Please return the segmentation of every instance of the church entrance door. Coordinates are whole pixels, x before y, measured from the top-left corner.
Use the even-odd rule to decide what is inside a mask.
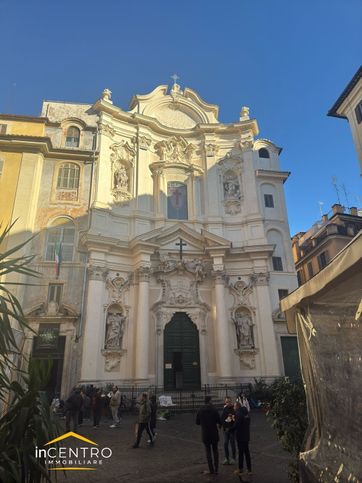
[[[200,371],[200,363],[199,334],[197,328],[186,313],[181,312],[177,312],[166,326],[164,332],[164,385],[166,390],[200,389],[201,384]]]

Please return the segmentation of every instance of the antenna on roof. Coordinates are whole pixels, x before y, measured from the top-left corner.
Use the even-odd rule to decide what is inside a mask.
[[[343,191],[346,201],[346,204],[347,208],[350,207],[348,196],[346,188],[344,184],[342,184],[341,187]]]
[[[337,184],[337,179],[334,175],[332,178],[332,183],[335,189],[337,196],[338,203],[341,204],[339,193],[339,190]]]
[[[324,204],[324,202],[322,201],[318,201],[320,213],[321,219],[322,219],[323,214],[322,207]]]

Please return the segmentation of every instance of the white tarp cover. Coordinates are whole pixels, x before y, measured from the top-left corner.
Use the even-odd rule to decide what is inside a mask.
[[[362,482],[362,331],[361,327],[362,265],[362,230],[331,262],[325,269],[282,301],[281,307],[286,313],[289,331],[297,331],[302,373],[306,389],[309,423],[305,440],[305,450],[300,455],[300,480],[305,483],[324,482]]]

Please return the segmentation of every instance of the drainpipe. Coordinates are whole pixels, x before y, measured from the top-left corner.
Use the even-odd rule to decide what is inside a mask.
[[[91,164],[91,170],[89,191],[88,204],[87,210],[88,216],[88,225],[86,231],[87,233],[91,226],[91,218],[92,214],[91,209],[92,191],[93,187],[94,167],[96,157],[98,138],[99,131],[98,126],[93,138],[93,153],[91,161],[84,163],[87,164]],[[77,343],[82,335],[83,324],[84,320],[84,314],[85,298],[87,275],[87,270],[89,258],[89,255],[87,251],[87,257],[85,263],[84,270],[82,291],[81,304],[81,309],[80,320],[78,325],[78,329],[76,335],[76,341]]]

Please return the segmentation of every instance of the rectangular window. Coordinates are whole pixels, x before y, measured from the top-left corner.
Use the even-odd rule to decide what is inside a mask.
[[[327,265],[328,261],[328,252],[326,251],[324,252],[323,252],[317,257],[318,259],[319,268],[320,270],[324,268]]]
[[[299,270],[297,272],[297,276],[298,284],[300,287],[303,283],[303,274],[301,270]]]
[[[277,256],[273,256],[272,258],[273,268],[274,271],[283,271],[283,269],[282,258]]]
[[[1,158],[0,161],[0,177],[1,177],[3,172],[4,166],[4,162]]]
[[[309,279],[310,278],[312,278],[314,274],[313,271],[313,267],[312,262],[310,262],[307,264],[308,270]]]
[[[279,300],[281,300],[287,296],[288,296],[289,291],[287,290],[289,289],[278,289],[278,292]]]
[[[7,124],[0,124],[0,133],[1,135],[6,134],[7,128]]]
[[[62,284],[49,284],[48,289],[48,303],[51,302],[55,302],[59,305],[60,305],[62,292]]]
[[[274,204],[273,195],[269,194],[264,194],[264,199],[265,207],[272,208],[274,208]]]
[[[178,182],[168,182],[167,187],[167,215],[169,219],[188,219],[187,202],[187,187],[185,184]]]
[[[355,111],[356,119],[358,124],[360,124],[362,121],[362,101],[356,106]]]

